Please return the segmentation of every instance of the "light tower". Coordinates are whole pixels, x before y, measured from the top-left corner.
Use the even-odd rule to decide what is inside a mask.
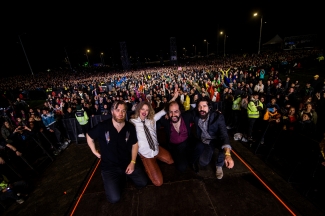
[[[177,53],[176,38],[174,37],[170,37],[170,60],[171,64],[177,64]]]
[[[121,60],[123,69],[126,70],[130,69],[130,63],[127,50],[126,46],[126,42],[124,41],[122,42],[120,42],[120,48]]]

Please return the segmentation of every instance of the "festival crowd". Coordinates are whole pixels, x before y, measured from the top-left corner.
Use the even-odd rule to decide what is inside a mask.
[[[219,149],[216,164],[216,175],[219,180],[223,177],[222,166],[232,168],[234,164],[231,158],[231,147],[228,135],[232,135],[235,140],[251,143],[257,148],[280,139],[287,139],[289,143],[297,133],[307,141],[325,134],[325,80],[319,73],[308,75],[308,80],[291,79],[297,72],[308,66],[324,63],[317,60],[318,51],[304,51],[276,52],[259,55],[235,55],[223,58],[190,62],[181,66],[168,66],[107,73],[95,71],[95,69],[75,72],[57,71],[36,74],[34,77],[20,76],[2,79],[0,85],[3,96],[10,105],[2,110],[1,147],[11,152],[10,157],[19,157],[31,154],[26,143],[29,137],[48,140],[48,149],[56,156],[70,144],[69,137],[62,123],[62,119],[76,118],[83,128],[83,132],[92,151],[97,157],[102,158],[102,173],[107,199],[113,203],[119,200],[119,191],[115,191],[117,182],[112,180],[112,175],[126,172],[139,187],[145,186],[147,181],[137,164],[137,154],[139,154],[147,175],[154,185],[159,186],[164,182],[156,158],[168,164],[174,164],[179,171],[183,172],[189,167],[197,173],[201,167],[209,164],[215,149]],[[30,107],[22,95],[10,95],[11,91],[17,89],[22,92],[35,90],[45,92],[47,98],[42,107]],[[99,115],[106,115],[113,119],[110,123],[104,121],[94,128],[88,127],[88,119]],[[161,147],[156,135],[159,128],[164,128],[168,145]],[[1,165],[8,159],[8,154],[1,150],[0,161]],[[99,139],[100,153],[96,150],[94,142],[95,138]],[[121,139],[127,143],[121,147],[113,146]],[[320,148],[324,158],[322,163],[325,167],[324,141]],[[117,155],[103,153],[103,150],[117,151]],[[129,152],[129,156],[119,155],[119,151]],[[106,133],[100,126],[114,132]],[[22,198],[14,196],[19,204]],[[105,134],[104,140],[101,134]]]

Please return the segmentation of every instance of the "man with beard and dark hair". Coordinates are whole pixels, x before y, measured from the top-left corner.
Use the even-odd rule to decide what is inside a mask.
[[[166,138],[168,149],[173,157],[175,166],[180,172],[184,172],[186,170],[188,162],[187,156],[187,152],[189,148],[189,144],[191,135],[191,129],[190,125],[193,121],[192,111],[187,111],[185,112],[183,104],[179,101],[172,101],[168,106],[167,114],[169,115],[167,120],[164,115],[159,121],[165,129]]]
[[[101,158],[101,173],[103,181],[107,200],[111,203],[115,203],[119,201],[121,197],[121,184],[127,175],[135,184],[139,188],[146,186],[148,180],[144,171],[136,164],[136,160],[138,152],[138,142],[135,128],[133,124],[125,121],[127,111],[127,107],[124,101],[117,101],[112,104],[111,109],[112,118],[101,122],[93,128],[88,131],[87,138],[87,142],[92,152],[96,157]],[[96,149],[94,139],[98,139],[100,148],[100,152]]]
[[[198,113],[199,114],[195,116],[194,121],[196,129],[196,135],[199,140],[196,145],[192,161],[194,167],[198,172],[198,163],[202,166],[207,166],[210,162],[215,148],[219,149],[216,164],[216,177],[222,180],[223,174],[222,166],[225,164],[227,168],[233,168],[234,162],[232,158],[230,153],[231,147],[226,127],[224,116],[220,113],[212,110],[211,101],[205,98],[200,98],[197,102],[196,108]]]

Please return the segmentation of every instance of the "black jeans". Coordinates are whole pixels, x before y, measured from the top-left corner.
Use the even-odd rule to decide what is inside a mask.
[[[185,141],[179,144],[177,144],[169,143],[169,150],[172,156],[175,165],[177,170],[181,171],[179,172],[183,172],[186,170],[188,162],[187,159],[187,141]]]
[[[123,178],[127,177],[129,178],[135,183],[136,187],[141,188],[147,185],[148,179],[146,174],[143,170],[142,168],[137,165],[136,165],[134,170],[132,174],[126,175],[125,170],[119,167],[113,167],[106,171],[107,170],[102,170],[101,173],[104,184],[104,187],[106,195],[107,200],[111,203],[115,203],[119,201],[121,197]]]
[[[257,119],[258,118],[248,118],[248,131],[247,136],[250,137],[252,136],[253,128],[255,123]]]
[[[196,144],[196,146],[194,152],[193,159],[194,163],[199,162],[200,165],[203,166],[207,166],[210,162],[212,158],[212,156],[216,147],[216,142],[215,144],[212,140],[210,143],[211,144],[205,144],[200,141]],[[219,150],[218,153],[217,160],[215,164],[216,166],[220,166],[221,168],[224,164],[224,160],[225,158],[224,151],[220,148],[217,149]]]

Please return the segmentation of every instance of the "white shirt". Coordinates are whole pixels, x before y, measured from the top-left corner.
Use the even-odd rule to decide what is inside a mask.
[[[164,109],[157,113],[156,113],[153,120],[145,119],[145,124],[147,127],[154,142],[155,147],[155,151],[153,151],[150,147],[146,137],[142,121],[140,117],[139,117],[135,119],[130,119],[130,122],[133,123],[136,129],[137,136],[139,148],[138,152],[143,156],[146,158],[152,158],[156,156],[159,152],[159,147],[158,149],[159,144],[157,138],[156,121],[157,121],[163,116],[167,113],[165,111]]]
[[[257,84],[256,86],[255,84],[254,91],[257,92],[263,93],[264,91],[264,85],[263,84],[259,85],[261,84]]]

